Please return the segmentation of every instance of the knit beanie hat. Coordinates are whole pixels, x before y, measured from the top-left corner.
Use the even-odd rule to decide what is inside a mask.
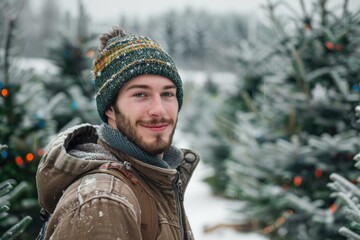
[[[180,111],[183,100],[183,93],[182,82],[175,65],[171,58],[158,43],[148,37],[132,35],[120,36],[112,38],[108,41],[107,45],[95,60],[93,67],[93,75],[95,82],[96,95],[95,96],[98,113],[103,122],[107,123],[107,117],[105,113],[117,96],[119,91],[124,84],[135,77],[144,74],[151,74],[164,76],[173,82],[177,88],[177,98]]]

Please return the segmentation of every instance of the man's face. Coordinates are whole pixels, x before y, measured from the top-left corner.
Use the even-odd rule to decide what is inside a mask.
[[[176,96],[176,87],[174,83],[168,79],[164,77],[156,75],[140,75],[127,82],[121,89],[115,103],[106,113],[108,117],[108,121],[110,126],[119,130],[128,138],[142,149],[150,154],[162,157],[163,152],[169,148],[171,144],[177,121],[178,113],[178,102]]]

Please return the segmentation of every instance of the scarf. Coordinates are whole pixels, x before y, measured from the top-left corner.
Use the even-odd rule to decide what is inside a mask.
[[[119,151],[128,154],[128,155],[137,159],[145,163],[155,166],[163,168],[170,168],[174,169],[179,166],[183,157],[183,154],[181,150],[173,146],[171,146],[168,150],[164,152],[163,159],[151,155],[141,149],[135,144],[129,140],[119,131],[111,127],[107,124],[103,122],[98,129],[98,134],[101,139],[109,145]]]

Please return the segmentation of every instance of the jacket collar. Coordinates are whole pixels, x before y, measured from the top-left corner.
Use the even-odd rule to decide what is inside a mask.
[[[99,138],[97,143],[103,146],[103,147],[114,155],[120,160],[129,162],[133,168],[137,170],[137,173],[141,175],[146,180],[163,187],[170,187],[174,183],[178,176],[177,175],[179,174],[182,180],[185,187],[186,187],[191,177],[193,172],[197,165],[199,161],[199,156],[194,152],[190,150],[181,149],[182,157],[180,165],[176,169],[164,168],[145,163],[124,153],[113,148],[101,139]]]

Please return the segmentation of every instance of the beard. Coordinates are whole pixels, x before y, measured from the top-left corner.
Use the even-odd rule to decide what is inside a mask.
[[[140,148],[151,155],[155,156],[163,153],[170,148],[177,123],[170,119],[160,118],[162,119],[155,119],[148,121],[137,120],[133,125],[130,120],[116,107],[114,108],[115,116],[115,120],[117,129],[123,133],[130,141],[134,143]],[[156,124],[159,123],[166,123],[173,127],[172,131],[168,137],[163,134],[157,134],[154,140],[147,141],[136,131],[136,126],[142,124]]]

